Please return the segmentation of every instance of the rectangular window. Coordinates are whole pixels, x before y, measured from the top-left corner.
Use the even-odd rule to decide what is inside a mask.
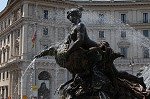
[[[99,21],[100,23],[104,23],[104,14],[99,14]]]
[[[3,81],[5,78],[5,72],[3,72]]]
[[[148,30],[143,30],[143,34],[145,37],[149,37],[149,35]]]
[[[99,38],[104,38],[104,31],[99,31]]]
[[[7,62],[9,60],[9,56],[10,50],[11,49],[7,48]]]
[[[121,31],[121,38],[126,38],[126,31]]]
[[[9,76],[9,72],[7,70],[6,78],[8,79]]]
[[[143,57],[145,58],[149,58],[149,49],[146,47],[144,47],[143,50]]]
[[[143,13],[143,23],[148,23],[148,13]]]
[[[126,14],[121,14],[121,21],[122,23],[126,23]]]
[[[44,19],[48,19],[48,10],[44,10]]]
[[[5,62],[5,52],[3,52],[3,62]]]
[[[8,25],[11,25],[11,22],[10,24],[11,20],[9,18],[8,21]]]
[[[3,41],[3,45],[5,45],[6,41],[5,42],[6,39],[4,37]]]
[[[44,35],[48,35],[48,28],[46,27],[43,28],[43,33]]]
[[[121,53],[122,54],[123,54],[125,59],[126,57],[127,59],[127,48],[126,47],[122,47],[121,49],[120,47]]]

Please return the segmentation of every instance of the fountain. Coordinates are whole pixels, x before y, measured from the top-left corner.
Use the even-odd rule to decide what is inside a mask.
[[[52,46],[38,54],[35,58],[46,56],[46,55],[55,56],[56,63],[61,67],[66,68],[72,75],[72,79],[65,83],[60,86],[57,91],[61,93],[60,98],[63,99],[86,99],[84,98],[91,99],[129,99],[133,98],[140,99],[149,99],[147,98],[149,94],[146,90],[146,88],[142,78],[138,78],[126,72],[120,72],[115,68],[113,63],[115,59],[119,57],[123,57],[124,56],[119,53],[115,53],[109,45],[109,43],[105,41],[103,41],[99,44],[91,40],[88,36],[86,30],[86,28],[80,19],[82,15],[82,8],[79,8],[75,9],[71,9],[71,10],[67,12],[67,17],[73,24],[71,34],[69,35],[68,36],[67,40],[59,45],[56,45]],[[121,25],[124,26],[124,24]]]
[[[29,87],[27,88],[31,88],[27,91],[30,91],[30,96],[38,96],[36,94],[38,93],[33,93],[32,88],[35,83],[35,77],[34,79],[35,75],[35,63],[36,59],[33,59],[30,64],[26,67],[25,71],[22,73],[21,79],[20,83],[21,81],[21,87],[22,91],[21,89],[22,92],[21,92],[23,95],[21,96],[25,97],[27,96],[22,96],[24,95],[23,88],[24,89],[26,89],[26,85],[24,85],[24,81],[28,81]],[[27,80],[28,79],[30,80]]]

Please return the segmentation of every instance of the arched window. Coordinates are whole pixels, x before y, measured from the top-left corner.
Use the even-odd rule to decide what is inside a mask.
[[[47,71],[43,71],[38,75],[38,79],[41,80],[49,80],[50,79],[50,75]]]

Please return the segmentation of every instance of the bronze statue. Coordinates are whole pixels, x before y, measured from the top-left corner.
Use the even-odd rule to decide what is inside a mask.
[[[46,83],[44,82],[42,82],[40,88],[38,90],[38,99],[50,99],[50,90],[46,87]]]
[[[119,93],[119,90],[123,90],[125,92],[131,92],[126,96],[130,96],[130,94],[133,94],[133,96],[138,98],[139,99],[143,99],[140,97],[144,97],[144,95],[138,90],[133,87],[134,83],[136,83],[142,85],[144,90],[146,88],[145,85],[142,80],[136,77],[125,72],[119,72],[115,67],[113,63],[113,62],[116,58],[124,56],[119,53],[115,53],[110,47],[108,42],[104,41],[100,42],[102,43],[97,43],[93,41],[88,37],[85,25],[82,23],[80,19],[82,15],[83,8],[78,8],[74,9],[71,9],[71,10],[67,12],[67,19],[71,21],[72,23],[72,27],[71,32],[68,37],[66,41],[61,44],[57,46],[55,45],[50,47],[46,50],[43,51],[34,58],[37,58],[48,55],[53,56],[55,56],[56,61],[58,65],[62,67],[67,69],[72,75],[73,73],[73,78],[69,81],[62,85],[60,87],[58,90],[64,90],[66,95],[70,96],[71,97],[67,99],[83,99],[78,97],[81,97],[92,96],[93,94],[99,97],[99,95],[106,98],[101,98],[104,99],[124,99],[122,98],[117,98],[123,93]],[[67,84],[71,84],[70,85],[67,89],[63,89]],[[98,99],[96,98],[91,98],[94,99]]]

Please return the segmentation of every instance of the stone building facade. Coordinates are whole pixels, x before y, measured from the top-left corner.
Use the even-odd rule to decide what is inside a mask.
[[[105,40],[109,42],[114,51],[123,53],[125,56],[125,58],[117,59],[115,62],[116,67],[121,70],[125,70],[131,73],[135,73],[139,71],[139,68],[145,65],[148,65],[150,61],[149,54],[150,22],[150,2],[146,0],[141,1],[117,1],[113,0],[109,1],[84,0],[8,0],[7,6],[0,14],[0,98],[5,99],[8,97],[12,99],[23,99],[40,96],[41,93],[38,93],[42,84],[45,83],[48,89],[50,99],[58,99],[59,95],[55,94],[54,96],[55,91],[61,83],[66,82],[70,78],[70,74],[64,69],[59,67],[56,63],[53,57],[44,57],[39,59],[33,60],[33,57],[42,50],[54,44],[60,44],[68,34],[70,30],[71,23],[67,20],[66,16],[66,12],[71,8],[79,6],[83,6],[84,8],[82,21],[85,23],[90,38],[98,42]]]

